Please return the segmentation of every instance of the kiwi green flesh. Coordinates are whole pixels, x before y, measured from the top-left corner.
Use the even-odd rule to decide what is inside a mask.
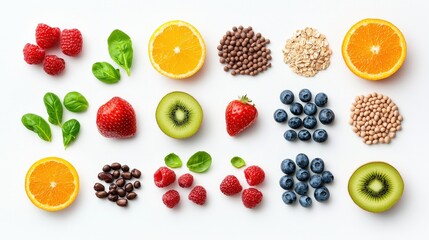
[[[404,186],[403,179],[397,170],[392,166],[384,162],[370,162],[358,168],[351,176],[348,185],[348,191],[353,201],[364,210],[377,213],[387,211],[397,203],[403,194]]]
[[[195,98],[184,92],[172,92],[164,96],[160,101],[156,110],[156,120],[159,127],[165,134],[173,138],[181,139],[193,136],[199,129],[202,122],[203,114],[201,106]]]

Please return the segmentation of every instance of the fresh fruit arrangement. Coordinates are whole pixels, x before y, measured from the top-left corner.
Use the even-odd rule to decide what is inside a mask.
[[[59,44],[62,52],[68,56],[75,57],[79,55],[82,50],[83,40],[81,32],[77,29],[63,29],[62,31],[56,27],[51,27],[45,24],[41,23],[36,28],[35,35],[36,45],[28,43],[24,46],[23,50],[24,60],[29,64],[39,64],[43,63],[43,68],[46,73],[50,75],[59,75],[65,68],[65,60],[55,55],[46,55],[46,50],[53,48]]]
[[[290,113],[295,116],[288,119],[288,115],[285,109],[279,108],[274,113],[274,120],[279,123],[283,123],[287,121],[287,125],[291,128],[284,132],[284,138],[288,141],[294,141],[298,139],[302,141],[307,141],[311,140],[311,136],[315,142],[324,143],[328,138],[328,134],[326,130],[320,128],[315,130],[311,134],[309,130],[316,128],[318,121],[324,125],[329,125],[335,120],[335,114],[331,109],[327,108],[328,98],[326,94],[321,92],[316,95],[313,102],[311,102],[312,98],[312,94],[310,90],[306,89],[302,89],[299,93],[300,102],[295,101],[294,93],[290,90],[283,90],[280,95],[280,100],[283,104],[288,105]],[[323,108],[323,109],[319,111],[318,118],[315,117],[318,111],[318,107]],[[301,118],[302,113],[304,113],[306,117]]]
[[[312,206],[312,200],[309,194],[309,188],[308,183],[314,190],[314,198],[319,202],[324,202],[328,200],[330,196],[328,188],[324,185],[333,182],[334,178],[333,174],[329,171],[325,170],[325,162],[320,158],[315,158],[310,162],[308,157],[305,153],[300,153],[295,157],[295,162],[290,159],[284,159],[281,163],[281,170],[285,175],[280,178],[279,183],[282,189],[286,190],[282,196],[283,202],[288,205],[292,205],[297,199],[297,194],[300,195],[299,200],[300,205],[306,208]],[[299,181],[295,183],[294,177]],[[308,166],[310,169],[313,174],[308,170]],[[295,169],[297,165],[300,169]]]

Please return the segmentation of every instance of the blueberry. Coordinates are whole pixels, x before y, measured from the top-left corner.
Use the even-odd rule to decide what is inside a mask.
[[[313,140],[320,143],[325,142],[328,138],[328,132],[327,134],[326,130],[322,129],[316,129],[313,133]]]
[[[291,191],[287,191],[283,193],[282,198],[285,204],[286,204],[290,205],[296,201],[296,194],[293,192]]]
[[[280,97],[280,101],[283,103],[288,105],[289,104],[293,103],[294,99],[294,95],[292,91],[288,90],[285,90],[281,92]]]
[[[286,190],[291,190],[294,184],[294,180],[292,176],[285,175],[281,177],[279,183],[282,188]]]
[[[284,159],[281,163],[281,168],[282,172],[284,172],[286,174],[291,174],[295,173],[296,167],[294,162],[290,159]]]
[[[291,127],[293,129],[297,129],[301,127],[302,126],[302,122],[301,118],[297,117],[293,117],[289,119],[288,123],[289,127]]]
[[[303,110],[303,106],[299,103],[297,102],[295,102],[291,104],[290,107],[290,112],[295,115],[299,115],[302,114]]]
[[[308,191],[308,184],[305,182],[301,182],[301,181],[295,184],[295,189],[294,189],[297,194],[302,195],[306,195]]]
[[[310,101],[312,97],[312,92],[311,94],[310,90],[306,89],[302,89],[299,93],[299,99],[303,102],[308,102]]]
[[[306,169],[309,164],[309,159],[307,155],[303,153],[299,153],[296,157],[295,160],[296,164],[301,168]]]
[[[301,206],[306,208],[311,206],[312,204],[312,199],[308,196],[304,195],[299,198],[299,202],[301,205]]]
[[[310,168],[312,172],[317,173],[322,173],[324,170],[324,162],[323,160],[319,158],[316,158],[312,160],[310,164]]]
[[[285,110],[281,109],[277,109],[274,113],[274,119],[275,121],[280,123],[281,122],[285,122],[287,120],[288,116]]]
[[[325,108],[327,109],[322,109],[319,113],[319,120],[322,124],[326,125],[332,123],[334,121],[335,117],[335,116],[334,112],[330,109]]]
[[[316,126],[317,125],[317,121],[316,117],[312,116],[306,116],[303,121],[303,126],[308,129],[314,129]]]
[[[298,134],[298,138],[302,141],[307,141],[311,139],[311,135],[309,131],[305,129],[303,129],[299,131]]]
[[[292,141],[296,140],[297,136],[297,133],[293,130],[287,130],[284,134],[284,138],[288,141]]]
[[[299,169],[296,173],[296,178],[300,181],[307,181],[310,177],[310,172],[307,170],[303,169]]]
[[[326,187],[322,186],[322,187],[315,189],[314,194],[315,199],[319,202],[323,202],[329,199],[330,195],[330,193],[328,189]]]
[[[317,111],[317,106],[313,103],[306,103],[303,110],[305,114],[311,116],[311,115],[315,115]]]
[[[331,183],[334,179],[334,178],[333,174],[329,171],[325,171],[323,172],[322,173],[322,177],[321,177],[323,182],[326,183]]]
[[[314,99],[315,104],[319,107],[323,107],[327,104],[328,100],[328,98],[326,94],[324,93],[318,93],[315,97],[315,101]]]
[[[323,186],[322,176],[320,175],[312,175],[309,182],[310,186],[314,188],[318,188],[322,186]]]

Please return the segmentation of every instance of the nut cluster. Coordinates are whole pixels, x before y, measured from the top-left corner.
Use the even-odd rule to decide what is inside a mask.
[[[265,38],[259,33],[255,33],[251,27],[243,28],[243,26],[233,27],[232,31],[227,31],[220,41],[220,45],[217,46],[220,63],[225,64],[224,69],[227,73],[230,69],[232,75],[249,75],[254,76],[268,69],[271,65],[270,60],[272,59],[270,50],[265,46],[270,43],[270,40]]]
[[[314,77],[319,71],[324,70],[330,65],[330,57],[332,53],[325,35],[321,34],[315,29],[308,27],[304,29],[296,31],[292,38],[288,39],[283,50],[284,58],[284,62],[289,65],[292,70],[299,75],[307,77]]]
[[[133,191],[141,187],[141,183],[137,180],[133,182],[126,182],[132,180],[132,178],[140,178],[142,172],[137,169],[132,169],[130,172],[130,168],[126,165],[122,165],[116,162],[110,165],[106,165],[102,168],[102,172],[98,173],[98,179],[110,184],[107,192],[104,185],[100,183],[95,183],[94,188],[96,192],[95,195],[99,198],[106,198],[110,201],[115,202],[118,206],[123,207],[127,206],[128,200],[132,200],[137,197],[137,193]]]
[[[351,108],[351,113],[349,122],[352,126],[352,130],[359,136],[363,138],[363,142],[367,144],[388,143],[395,137],[397,131],[401,130],[401,123],[403,119],[402,115],[400,115],[397,105],[388,97],[378,93],[373,93],[366,96],[357,96]]]

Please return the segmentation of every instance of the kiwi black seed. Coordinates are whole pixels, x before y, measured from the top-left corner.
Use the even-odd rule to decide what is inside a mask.
[[[173,138],[179,139],[191,137],[198,131],[202,122],[203,114],[202,108],[196,99],[187,93],[176,91],[167,94],[160,101],[156,110],[156,120],[159,127],[165,134]]]
[[[370,162],[358,168],[349,179],[348,188],[349,193],[353,201],[364,210],[377,213],[387,211],[397,203],[403,194],[404,186],[403,179],[397,170],[392,166],[384,162]]]

